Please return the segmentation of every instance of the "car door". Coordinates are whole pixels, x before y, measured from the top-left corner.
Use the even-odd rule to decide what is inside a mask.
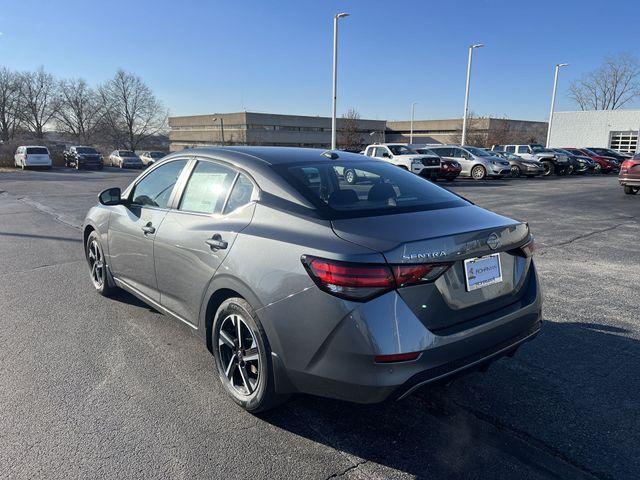
[[[452,159],[460,163],[462,167],[461,174],[465,175],[469,175],[472,167],[474,163],[474,161],[470,159],[470,155],[465,151],[461,148],[453,147],[451,154]]]
[[[258,191],[248,176],[225,164],[206,159],[199,159],[192,170],[181,194],[175,199],[174,208],[168,212],[156,235],[154,254],[161,304],[184,321],[196,326],[204,293],[218,268],[230,251],[238,234],[250,223],[255,206],[253,194]]]
[[[108,248],[111,270],[114,276],[142,294],[157,302],[160,298],[158,290],[153,257],[155,236],[167,213],[178,179],[188,163],[189,159],[176,159],[160,165],[140,178],[132,188],[128,196],[129,204],[115,206],[109,220]]]

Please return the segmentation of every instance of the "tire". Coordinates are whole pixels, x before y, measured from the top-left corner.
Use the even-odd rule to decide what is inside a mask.
[[[552,175],[555,171],[555,167],[553,163],[549,161],[542,161],[544,169],[542,176],[548,176]]]
[[[510,175],[513,177],[520,177],[521,175],[521,171],[520,167],[516,165],[512,165],[510,169]]]
[[[21,170],[24,170],[22,171],[26,170],[27,167],[26,166],[24,162],[24,160],[21,165]]]
[[[286,400],[288,396],[276,395],[275,384],[271,352],[268,340],[260,323],[251,306],[243,298],[230,298],[221,304],[214,317],[211,332],[211,344],[220,380],[226,391],[236,403],[251,413],[258,413],[272,408]],[[240,324],[240,335],[238,335],[238,324]],[[239,337],[242,341],[238,342]]]
[[[624,193],[629,195],[633,195],[637,194],[640,189],[640,187],[634,187],[627,185],[625,185],[624,188]]]
[[[123,163],[121,160],[119,163],[119,168],[122,169],[124,168]]]
[[[475,180],[482,180],[486,178],[486,169],[481,165],[475,165],[471,170],[471,177]]]
[[[102,247],[98,233],[94,230],[89,236],[85,248],[85,256],[89,266],[90,272],[90,277],[95,290],[101,295],[107,297],[111,297],[117,292],[118,288],[113,281],[104,258],[104,251]]]
[[[344,171],[344,178],[347,183],[351,185],[357,183],[357,176],[354,169],[348,169]]]
[[[76,170],[80,170],[81,168],[81,166],[78,160],[76,160],[75,167]]]
[[[602,166],[598,163],[596,163],[595,167],[594,165],[594,169],[593,173],[599,174],[603,173],[602,170]]]
[[[572,175],[576,173],[574,165],[570,165],[565,168],[564,173],[566,175]]]

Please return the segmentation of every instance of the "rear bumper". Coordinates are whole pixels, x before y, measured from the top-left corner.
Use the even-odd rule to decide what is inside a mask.
[[[340,301],[327,307],[319,305],[334,301],[324,293],[312,288],[257,312],[265,328],[274,352],[276,372],[276,389],[281,393],[305,393],[359,403],[375,403],[391,399],[403,398],[422,385],[443,381],[479,368],[503,356],[511,354],[523,343],[534,338],[540,329],[542,296],[533,264],[530,264],[528,290],[517,303],[450,328],[435,330],[428,329],[407,305],[398,292],[393,291],[364,304],[356,304]],[[409,352],[422,352],[416,361],[392,363],[376,363],[373,356]],[[318,335],[318,323],[340,311],[344,315],[325,330],[326,334]],[[307,327],[304,334],[297,330],[302,327],[286,322],[285,318],[307,319],[312,327]],[[299,339],[313,337],[314,347],[307,341],[302,349]],[[308,308],[309,304],[315,305],[313,311],[319,311],[318,318]]]
[[[619,182],[621,186],[629,186],[640,187],[640,177],[634,177],[622,176],[619,178]]]

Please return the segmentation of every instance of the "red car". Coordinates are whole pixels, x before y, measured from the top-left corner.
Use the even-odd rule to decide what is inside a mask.
[[[447,181],[452,181],[460,175],[462,168],[460,163],[456,161],[452,160],[448,160],[441,157],[440,156],[441,162],[440,168],[437,175],[436,180],[443,179]],[[435,155],[434,152],[427,148],[413,148],[418,153],[428,155]]]
[[[598,155],[591,151],[587,149],[575,148],[571,147],[569,148],[562,148],[573,154],[577,155],[586,156],[592,159],[596,164],[595,168],[594,173],[609,173],[618,169],[618,161],[611,157],[606,157]]]
[[[636,194],[640,189],[640,154],[636,154],[633,158],[625,160],[622,164],[619,175],[619,179],[620,185],[624,187],[624,192],[627,194]]]

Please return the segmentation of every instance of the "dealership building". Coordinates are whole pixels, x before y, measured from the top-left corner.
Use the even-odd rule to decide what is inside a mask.
[[[307,147],[325,148],[331,144],[331,117],[288,115],[248,112],[231,113],[173,117],[169,117],[170,133],[170,150],[174,151],[206,145],[261,145]],[[383,142],[386,125],[385,120],[376,120],[356,119],[355,123],[354,134],[358,136],[361,146],[376,142]],[[345,126],[345,119],[339,118],[337,122],[338,132]]]
[[[331,117],[289,115],[249,112],[173,117],[169,118],[171,151],[206,145],[265,145],[327,148],[331,142]],[[468,141],[475,145],[486,145],[506,143],[523,143],[542,142],[546,139],[547,123],[543,122],[490,118],[473,118],[468,121]],[[358,119],[355,121],[355,134],[362,148],[371,143],[392,142],[410,143],[410,122]],[[414,125],[414,143],[457,143],[461,139],[462,119],[443,120],[415,120]],[[337,118],[338,144],[345,125],[346,119]]]
[[[639,137],[640,133],[640,110],[595,110],[591,111],[567,111],[554,113],[551,130],[549,145],[553,147],[592,147],[611,148],[622,152],[633,153],[640,151]]]

